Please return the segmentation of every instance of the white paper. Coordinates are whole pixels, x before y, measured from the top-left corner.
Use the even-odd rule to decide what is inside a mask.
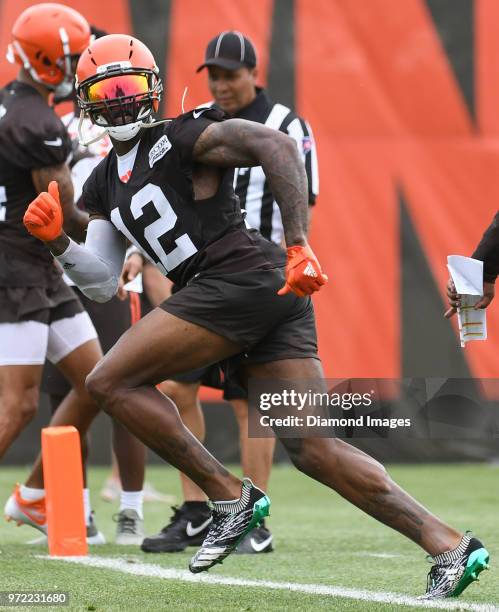
[[[124,287],[125,290],[134,292],[138,293],[142,293],[143,291],[142,275],[140,272],[133,280],[125,284]]]
[[[461,306],[457,310],[461,346],[464,347],[467,342],[474,340],[486,340],[487,336],[486,315],[485,309],[474,309],[474,305],[480,300],[483,295],[483,262],[472,258],[456,255],[451,255],[447,257],[449,271],[457,292],[461,297]]]
[[[469,257],[454,255],[448,256],[448,267],[455,285],[458,294],[478,295],[483,296],[483,262]]]

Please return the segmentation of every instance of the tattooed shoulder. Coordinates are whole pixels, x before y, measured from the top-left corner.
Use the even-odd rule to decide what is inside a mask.
[[[266,138],[273,136],[272,131],[260,124],[240,119],[231,119],[226,121],[209,125],[199,137],[194,147],[193,156],[196,161],[210,165],[217,165],[225,167],[254,166],[260,164],[258,152]]]

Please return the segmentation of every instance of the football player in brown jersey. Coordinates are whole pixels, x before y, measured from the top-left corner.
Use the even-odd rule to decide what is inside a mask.
[[[82,110],[113,139],[114,149],[89,177],[83,192],[85,207],[92,212],[85,247],[75,243],[64,233],[55,187],[35,198],[23,219],[30,232],[45,242],[81,290],[93,299],[106,301],[116,292],[123,264],[127,237],[138,247],[173,281],[183,288],[127,331],[87,378],[87,388],[99,404],[164,459],[188,475],[213,501],[213,519],[206,539],[188,566],[194,572],[202,572],[219,563],[236,548],[238,541],[269,512],[270,499],[247,479],[241,480],[226,470],[182,424],[174,403],[156,389],[156,384],[177,374],[226,359],[247,379],[306,380],[309,390],[325,392],[321,365],[317,355],[315,324],[310,296],[328,281],[306,240],[308,187],[304,168],[295,143],[288,136],[259,124],[239,119],[223,120],[223,116],[211,108],[200,108],[163,123],[153,121],[162,87],[153,55],[141,42],[127,35],[113,35],[96,40],[82,56],[77,67],[78,93]],[[367,513],[410,538],[435,557],[427,597],[456,596],[470,584],[488,562],[488,553],[480,542],[443,523],[397,486],[377,461],[343,441],[333,438],[293,438],[281,439],[297,469],[333,489]],[[281,211],[287,249],[287,263],[279,248],[246,228],[232,187],[233,167],[262,166]]]
[[[75,295],[65,284],[49,250],[26,231],[22,220],[30,201],[53,181],[58,183],[65,230],[78,240],[84,240],[88,217],[74,206],[71,172],[66,162],[72,150],[65,127],[50,105],[52,95],[64,96],[74,88],[74,71],[77,58],[90,42],[90,28],[84,17],[74,10],[61,4],[43,3],[27,8],[14,23],[8,57],[20,66],[17,78],[0,89],[0,458],[37,411],[42,369],[46,356],[71,382],[72,389],[63,401],[64,410],[75,424],[95,415],[96,407],[85,387],[85,378],[102,355],[94,327]],[[7,515],[19,522],[25,522],[46,533],[44,491],[30,478],[25,485],[16,488],[6,510]],[[87,538],[90,543],[100,543],[104,539],[95,528],[90,509],[88,489],[84,493],[87,524]]]

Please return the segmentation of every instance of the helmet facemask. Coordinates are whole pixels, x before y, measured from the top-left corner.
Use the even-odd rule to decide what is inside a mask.
[[[64,76],[63,80],[54,88],[54,94],[56,98],[64,98],[70,95],[74,90],[74,82],[77,62],[79,58],[79,55],[71,54],[71,51],[69,37],[64,27],[59,28],[59,30],[64,55],[56,61],[56,65],[63,74]]]
[[[152,115],[158,109],[162,88],[162,84],[155,71],[150,69],[124,68],[120,64],[114,69],[116,64],[104,68],[106,74],[98,74],[78,85],[77,90],[77,98],[79,106],[83,113],[89,117],[94,124],[103,127],[111,137],[121,141],[129,140],[135,136],[141,128],[149,125],[152,121]]]

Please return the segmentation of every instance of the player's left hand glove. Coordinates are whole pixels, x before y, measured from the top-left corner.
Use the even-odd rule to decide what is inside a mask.
[[[284,295],[290,292],[295,293],[298,297],[303,297],[319,290],[322,286],[328,282],[328,277],[322,272],[321,267],[315,255],[310,247],[306,246],[293,246],[287,248],[286,283],[278,292],[279,295]]]
[[[56,181],[51,181],[48,187],[48,192],[41,192],[30,204],[23,218],[23,223],[30,234],[45,242],[54,240],[62,233],[63,219],[63,215],[60,203],[58,185]]]

